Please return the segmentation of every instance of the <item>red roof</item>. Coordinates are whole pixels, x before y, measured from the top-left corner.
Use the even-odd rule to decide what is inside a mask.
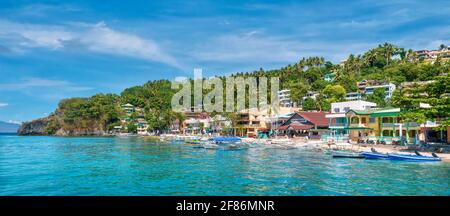
[[[328,119],[324,116],[329,113],[326,112],[297,112],[297,114],[298,114],[307,120],[315,125],[320,126],[328,126],[329,124],[329,119]]]
[[[290,117],[284,124],[276,129],[278,130],[286,130],[290,129],[297,130],[307,130],[315,127],[316,126],[323,127],[327,127],[329,124],[329,119],[328,119],[324,116],[329,113],[326,112],[296,112],[296,114],[301,116],[303,118],[312,123],[312,125],[310,124],[300,124],[292,122],[288,125],[286,123],[290,121],[290,119],[294,118],[295,114]]]
[[[288,125],[283,125],[285,126],[281,126],[276,129],[278,130],[285,130],[290,126]]]
[[[278,127],[277,130],[286,130],[290,129],[295,130],[306,130],[310,129],[314,127],[313,125],[303,125],[293,124],[289,124],[291,125],[286,125]]]

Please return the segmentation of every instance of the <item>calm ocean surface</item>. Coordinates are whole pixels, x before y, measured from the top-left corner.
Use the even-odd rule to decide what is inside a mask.
[[[148,139],[135,137],[127,138],[72,138],[50,137],[21,137],[10,135],[0,135],[0,195],[446,195],[450,195],[450,163],[424,163],[346,159],[334,159],[323,153],[298,149],[290,150],[255,148],[238,151],[209,150],[193,148],[184,144],[173,144],[161,143]]]

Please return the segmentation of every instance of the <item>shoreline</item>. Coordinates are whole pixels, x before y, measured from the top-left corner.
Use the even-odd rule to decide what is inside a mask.
[[[366,144],[349,144],[344,146],[336,145],[336,144],[329,146],[325,141],[319,140],[314,139],[306,141],[303,139],[295,139],[289,138],[296,146],[312,148],[317,150],[336,149],[342,149],[349,150],[355,152],[371,151],[371,148],[375,148],[378,152],[385,153],[414,153],[414,149],[411,149],[407,146],[385,145],[374,144],[370,145]],[[105,137],[129,137],[150,138],[159,139],[163,137],[159,135],[138,135],[136,134],[123,136],[115,134],[101,135],[92,135],[70,136],[41,135],[19,135],[15,133],[0,133],[0,135],[9,135],[24,136],[39,137],[43,136],[52,137],[65,137],[69,138],[84,137],[96,137],[100,138]],[[442,160],[442,162],[450,163],[450,153],[439,153],[435,152]],[[432,156],[430,151],[417,150],[425,156]],[[264,142],[267,140],[254,139],[254,141],[259,142]],[[196,135],[185,135],[188,136],[198,136]],[[270,145],[269,143],[264,145]]]

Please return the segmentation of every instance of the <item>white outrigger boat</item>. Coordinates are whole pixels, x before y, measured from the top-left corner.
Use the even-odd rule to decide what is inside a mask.
[[[210,149],[229,150],[239,150],[248,148],[247,144],[243,143],[241,139],[242,138],[234,137],[213,137],[215,138],[211,138],[206,141],[202,142],[201,145],[206,149]]]
[[[296,143],[291,140],[286,138],[284,139],[270,139],[266,142],[269,144],[269,148],[289,149],[293,149],[296,148],[295,144]]]

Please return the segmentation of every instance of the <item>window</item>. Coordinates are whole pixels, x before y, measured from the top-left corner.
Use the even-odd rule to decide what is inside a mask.
[[[375,123],[376,122],[376,118],[372,117],[369,118],[369,123]]]
[[[350,108],[351,107],[344,107],[344,112],[347,112]]]
[[[365,124],[366,122],[366,117],[362,117],[361,119],[361,123]]]
[[[340,110],[339,108],[334,108],[334,112],[338,113]]]

